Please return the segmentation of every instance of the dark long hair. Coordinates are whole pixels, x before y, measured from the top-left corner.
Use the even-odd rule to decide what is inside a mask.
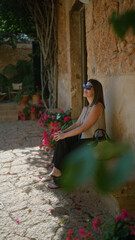
[[[101,103],[102,103],[105,109],[104,99],[103,95],[103,91],[102,84],[97,80],[93,79],[89,79],[88,82],[91,83],[94,89],[94,97],[93,101],[91,105],[92,106],[100,102]]]

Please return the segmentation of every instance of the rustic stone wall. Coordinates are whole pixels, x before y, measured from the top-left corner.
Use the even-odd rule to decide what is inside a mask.
[[[28,48],[24,45],[21,46],[21,48],[12,48],[11,46],[7,45],[1,45],[0,48],[0,74],[4,68],[9,64],[17,65],[16,64],[19,59],[27,60],[31,60],[30,59],[28,55],[29,54],[32,52],[32,46],[28,46],[30,47]]]
[[[106,116],[107,130],[110,135],[118,140],[126,141],[131,143],[134,149],[135,143],[135,126],[134,122],[135,116],[134,106],[135,100],[135,37],[131,30],[127,33],[125,39],[122,41],[117,37],[113,31],[112,26],[109,26],[108,19],[112,12],[114,10],[120,13],[124,12],[126,9],[130,9],[135,1],[131,0],[116,1],[96,0],[94,1],[90,1],[90,4],[85,6],[86,12],[86,29],[87,47],[88,61],[87,63],[88,77],[97,79],[103,84],[104,94],[106,106]],[[135,195],[134,191],[135,187],[135,181],[130,181],[122,187],[114,194],[119,204],[120,209],[126,208],[130,214],[135,215]],[[132,179],[135,179],[135,175],[132,171]]]
[[[124,12],[126,9],[130,9],[133,5],[134,0],[115,1],[97,0],[95,1],[90,1],[90,5],[86,5],[86,36],[87,40],[88,68],[88,78],[92,77],[97,79],[103,83],[104,92],[105,96],[106,108],[106,115],[108,131],[115,137],[118,139],[121,139],[129,141],[134,145],[135,141],[135,127],[134,122],[135,114],[133,110],[134,106],[135,98],[135,37],[131,30],[127,33],[125,39],[122,41],[116,36],[113,30],[111,25],[109,24],[108,19],[113,11],[114,10],[120,13]]]
[[[88,71],[88,75],[95,74],[102,74],[107,76],[119,74],[131,73],[135,72],[135,37],[131,31],[127,34],[124,40],[122,41],[115,35],[111,25],[109,24],[108,20],[112,12],[115,11],[120,13],[132,6],[133,0],[117,1],[97,0],[95,1],[90,1],[90,5],[86,5],[86,25],[87,41],[88,63],[89,64]]]
[[[135,99],[135,37],[130,30],[123,41],[117,37],[108,21],[111,14],[114,10],[120,13],[124,12],[126,9],[130,9],[133,5],[133,0],[107,1],[109,0],[95,0],[85,5],[86,31],[87,57],[87,66],[88,78],[94,78],[99,80],[103,84],[105,101],[106,103],[106,111],[107,131],[113,136],[118,139],[124,139],[131,142],[134,146],[135,140],[135,127],[134,122],[135,116],[135,112],[133,111]],[[74,95],[77,94],[77,84],[76,79],[80,75],[76,73],[77,65],[80,67],[79,48],[75,49],[76,40],[74,40],[76,34],[73,30],[74,25],[71,21],[71,10],[75,1],[71,0],[69,2],[60,0],[58,7],[58,107],[67,109],[68,108],[74,106]],[[73,32],[75,33],[73,37]]]
[[[104,91],[104,95],[106,106],[106,116],[107,130],[110,135],[118,140],[123,140],[131,143],[134,148],[135,145],[135,126],[134,122],[135,116],[134,106],[135,100],[135,37],[131,30],[126,34],[124,41],[122,41],[117,37],[108,21],[108,19],[114,10],[121,13],[128,9],[129,9],[135,6],[134,0],[91,0],[90,3],[85,5],[86,38],[87,52],[87,68],[88,78],[94,78],[98,80],[102,83]],[[74,63],[72,61],[72,45],[71,40],[74,40],[71,35],[72,24],[70,24],[70,12],[75,1],[71,0],[67,1],[65,0],[61,0],[58,9],[58,62],[59,66],[58,73],[58,103],[60,108],[62,107],[65,109],[72,106],[73,102],[72,93],[73,95],[72,87],[74,82],[71,63],[74,66],[81,61],[76,59]],[[129,183],[115,194],[115,196],[119,202],[121,208],[126,207],[133,215],[135,212],[135,208],[134,201],[135,203],[134,189],[135,183],[133,180],[132,184]],[[126,194],[122,195],[124,190],[127,189]]]

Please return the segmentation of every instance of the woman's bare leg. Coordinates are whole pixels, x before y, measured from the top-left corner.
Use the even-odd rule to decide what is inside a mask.
[[[53,180],[53,176],[59,177],[60,175],[61,177],[61,171],[58,169],[54,167],[53,168],[51,172],[48,176],[47,179],[46,177],[44,181],[49,181]]]
[[[61,172],[58,168],[54,167],[51,173],[51,175],[57,176],[55,177],[61,176]]]

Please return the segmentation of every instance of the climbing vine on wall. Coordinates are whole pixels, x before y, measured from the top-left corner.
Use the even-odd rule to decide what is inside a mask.
[[[48,84],[49,94],[49,107],[52,108],[56,107],[56,101],[57,69],[57,17],[56,13],[57,9],[55,0],[49,0],[51,1],[46,0],[42,1],[34,0],[28,0],[27,3],[28,8],[31,13],[32,17],[33,16],[36,28],[37,36],[39,40],[41,52],[41,72],[42,94],[42,98],[43,96],[44,90],[46,86],[46,84]]]

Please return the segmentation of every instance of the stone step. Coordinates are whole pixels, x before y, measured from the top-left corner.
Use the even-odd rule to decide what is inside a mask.
[[[17,109],[18,104],[14,103],[15,102],[11,102],[9,103],[1,103],[0,106],[0,110],[8,110],[11,109],[9,110]]]
[[[18,115],[9,115],[7,116],[3,115],[5,116],[0,116],[0,121],[9,121],[18,120]]]
[[[7,121],[18,120],[18,113],[17,106],[19,106],[15,103],[13,102],[9,102],[7,103],[1,103],[0,106],[0,121]]]
[[[0,116],[5,116],[14,115],[18,115],[18,113],[17,109],[11,109],[7,110],[0,110]]]

